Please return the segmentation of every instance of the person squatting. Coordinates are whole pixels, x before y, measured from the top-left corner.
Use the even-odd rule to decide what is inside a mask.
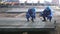
[[[36,14],[35,10],[36,12],[35,8],[31,8],[27,10],[29,11],[26,13],[26,16],[28,22],[30,17],[31,17],[31,20],[33,23],[36,16]]]
[[[52,17],[52,12],[49,6],[45,8],[43,12],[40,12],[40,16],[44,17],[43,18],[42,22],[43,21],[46,21],[46,17],[51,23]],[[34,22],[34,20],[36,17],[36,9],[35,8],[32,8],[28,9],[28,12],[26,14],[27,21],[29,21],[30,16],[31,17],[31,21]]]

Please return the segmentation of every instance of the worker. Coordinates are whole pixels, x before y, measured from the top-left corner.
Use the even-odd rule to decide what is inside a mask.
[[[28,12],[26,13],[26,17],[28,22],[29,21],[29,17],[33,23],[36,16],[35,8],[30,8],[30,9],[28,9]],[[30,17],[31,17],[31,18]]]
[[[41,14],[41,15],[43,18],[42,22],[43,21],[46,21],[46,16],[47,18],[51,23],[52,16],[52,12],[49,6],[47,7],[46,8]]]

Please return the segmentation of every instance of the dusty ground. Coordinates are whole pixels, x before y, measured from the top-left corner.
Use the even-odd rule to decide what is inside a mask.
[[[26,13],[16,14],[12,14],[4,13],[0,13],[0,18],[6,18],[4,17],[11,18],[9,17],[14,18],[21,18],[25,17]],[[54,34],[60,34],[60,15],[58,15],[55,13],[54,12],[54,17],[56,21],[57,25],[56,23],[57,27],[56,28],[56,33]],[[39,13],[38,13],[36,15],[39,19]]]
[[[56,23],[56,27],[57,25],[56,30],[55,34],[60,34],[60,10],[56,10],[58,11],[55,11],[54,15],[54,19],[55,19],[57,24]],[[21,18],[19,17],[23,18],[24,17],[26,13],[16,14],[12,14],[4,13],[0,13],[0,18],[7,18],[5,17],[10,18],[10,17],[13,18]],[[0,11],[4,12],[5,11],[12,9],[10,8],[6,9],[8,8],[0,8]],[[39,19],[39,14],[37,14],[36,15]],[[4,9],[4,10],[3,11],[3,9]]]

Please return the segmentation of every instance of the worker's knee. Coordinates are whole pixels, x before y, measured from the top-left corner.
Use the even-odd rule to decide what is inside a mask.
[[[52,18],[52,16],[47,16],[47,19],[51,20]]]
[[[37,17],[34,15],[30,16],[35,19]]]

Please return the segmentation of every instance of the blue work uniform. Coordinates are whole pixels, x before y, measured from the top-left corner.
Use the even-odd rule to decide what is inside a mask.
[[[48,7],[44,10],[42,15],[44,20],[42,21],[46,21],[46,16],[48,20],[49,18],[50,22],[52,18],[52,13],[50,8]]]
[[[29,22],[29,18],[31,17],[31,20],[34,21],[35,17],[35,15],[36,13],[34,8],[28,9],[28,12],[26,13],[26,17]]]

